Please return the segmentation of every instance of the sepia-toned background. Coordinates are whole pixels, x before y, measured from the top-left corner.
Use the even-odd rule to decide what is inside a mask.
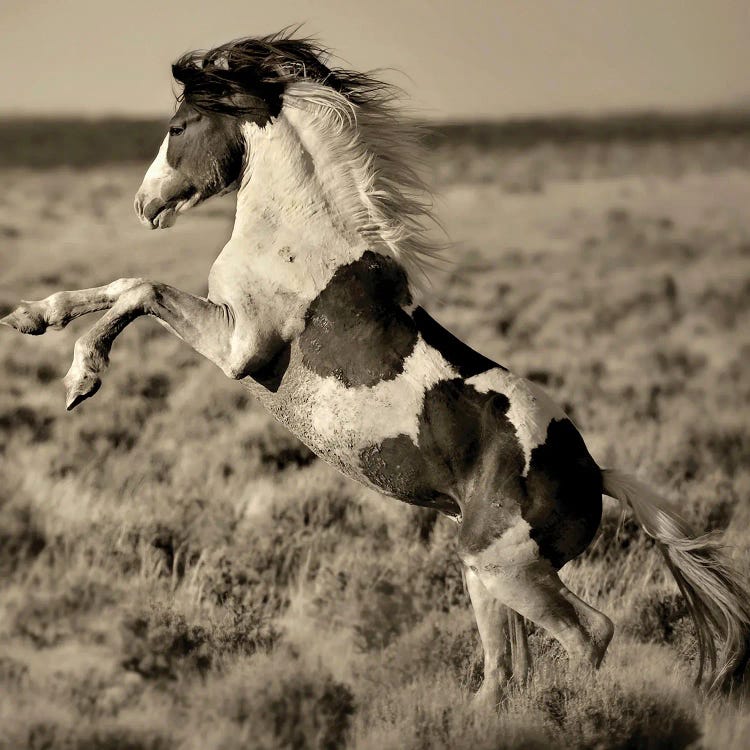
[[[0,314],[24,300],[131,276],[149,277],[204,294],[208,269],[231,231],[233,198],[217,199],[184,216],[170,232],[144,232],[132,213],[132,199],[175,106],[168,64],[183,52],[301,22],[354,69],[389,68],[383,75],[406,90],[408,107],[430,123],[426,167],[436,191],[436,211],[452,243],[447,269],[434,275],[428,308],[441,322],[482,352],[541,384],[566,406],[599,463],[634,471],[671,497],[695,526],[724,531],[738,565],[750,573],[750,44],[750,10],[741,2],[371,2],[270,3],[6,2],[0,7]],[[540,631],[531,635],[537,671],[525,691],[510,690],[496,714],[472,710],[468,698],[481,679],[481,649],[454,552],[454,524],[359,488],[316,459],[233,382],[150,320],[138,321],[117,340],[106,382],[97,396],[68,415],[60,381],[71,361],[73,341],[94,322],[87,318],[35,339],[0,328],[0,748],[550,748],[744,748],[750,733],[750,711],[741,699],[707,699],[690,685],[696,669],[695,643],[684,606],[653,545],[614,505],[606,505],[601,537],[563,573],[572,588],[614,619],[618,631],[599,673],[569,671],[562,651]]]

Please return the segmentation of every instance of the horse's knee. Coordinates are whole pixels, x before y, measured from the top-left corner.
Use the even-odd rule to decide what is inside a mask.
[[[127,289],[119,296],[119,304],[123,307],[141,311],[146,314],[155,314],[161,302],[161,295],[159,291],[159,284],[146,280],[141,280],[139,283]]]
[[[149,282],[145,279],[141,278],[121,278],[108,283],[106,290],[108,295],[114,300],[118,299],[122,294],[134,288]]]

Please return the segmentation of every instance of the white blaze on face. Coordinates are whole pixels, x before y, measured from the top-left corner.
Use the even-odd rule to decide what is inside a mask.
[[[143,185],[151,182],[158,181],[168,176],[173,169],[168,163],[167,158],[167,154],[169,139],[169,135],[167,135],[162,142],[158,152],[154,160],[149,167],[143,179]]]
[[[196,204],[200,197],[199,192],[194,194],[187,200],[173,200],[170,195],[179,193],[179,186],[185,182],[181,174],[168,163],[167,154],[169,139],[168,134],[164,139],[154,160],[147,170],[141,185],[136,195],[134,206],[135,212],[142,223],[149,228],[168,228],[174,224],[178,213],[186,210]],[[159,210],[157,214],[153,215],[153,206],[150,211],[152,215],[148,215],[148,208],[153,205],[158,206]]]
[[[513,425],[525,456],[524,477],[529,473],[531,454],[534,449],[545,442],[549,425],[552,420],[567,418],[561,407],[554,402],[549,395],[535,384],[501,368],[496,368],[467,379],[466,383],[481,393],[494,392],[505,395],[510,403],[507,414],[508,419]]]

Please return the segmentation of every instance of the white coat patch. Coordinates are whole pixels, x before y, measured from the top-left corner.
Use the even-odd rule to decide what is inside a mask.
[[[332,376],[322,377],[311,373],[305,387],[309,394],[305,401],[305,409],[310,415],[309,428],[311,442],[324,448],[326,453],[335,452],[336,462],[347,459],[358,466],[360,451],[369,445],[379,443],[388,438],[406,435],[418,446],[419,418],[422,412],[425,393],[438,382],[457,377],[456,371],[438,351],[428,346],[420,336],[411,354],[405,359],[403,372],[391,380],[384,380],[371,387],[365,386],[348,387]]]
[[[528,566],[538,561],[540,557],[539,545],[531,538],[531,527],[525,519],[519,517],[517,521],[504,532],[485,549],[475,554],[462,555],[464,563],[477,569],[481,573],[488,573],[513,576],[514,571]]]

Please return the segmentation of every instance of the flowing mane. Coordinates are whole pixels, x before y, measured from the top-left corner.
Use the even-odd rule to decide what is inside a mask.
[[[173,78],[183,85],[181,97],[199,110],[236,117],[253,115],[259,100],[271,103],[273,112],[278,113],[283,105],[303,109],[311,115],[311,121],[341,162],[349,167],[351,183],[338,199],[351,205],[359,234],[381,242],[386,249],[408,267],[419,270],[423,275],[442,255],[443,246],[428,234],[438,223],[432,214],[432,194],[415,167],[419,160],[423,129],[400,113],[395,105],[400,93],[398,89],[371,74],[329,67],[330,53],[314,40],[293,38],[283,33],[263,37],[239,39],[207,51],[187,53],[172,65]]]

